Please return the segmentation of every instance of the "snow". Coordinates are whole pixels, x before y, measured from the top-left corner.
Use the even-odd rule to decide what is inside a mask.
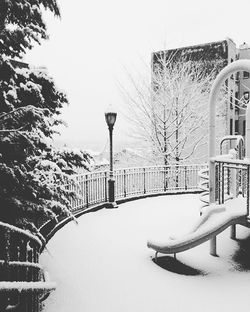
[[[15,89],[11,89],[13,90],[9,90],[7,93],[7,95],[8,95],[14,98],[15,99],[17,99],[17,93]]]
[[[208,206],[202,210],[202,216],[196,219],[197,220],[189,231],[183,235],[179,236],[171,236],[166,239],[166,237],[160,240],[151,240],[148,242],[148,246],[158,252],[161,252],[165,254],[171,254],[179,252],[184,251],[191,248],[201,244],[210,239],[216,234],[216,235],[225,230],[229,226],[238,223],[240,219],[242,223],[245,219],[246,213],[246,199],[242,197],[232,199],[226,203],[222,205],[218,205],[214,204]]]
[[[49,169],[54,170],[52,171],[60,173],[62,172],[60,168],[59,168],[57,164],[52,161],[48,160],[42,160],[41,159],[40,164],[42,167],[47,167]]]
[[[18,233],[25,236],[30,239],[34,241],[36,241],[36,244],[37,242],[39,246],[42,246],[42,243],[40,239],[36,236],[30,233],[29,231],[21,229],[21,228],[14,226],[10,224],[6,223],[0,221],[0,227],[6,228],[12,232]]]
[[[229,235],[229,228],[220,234],[217,239],[218,257],[209,256],[209,246],[208,242],[177,255],[177,261],[171,256],[158,254],[158,265],[154,261],[154,252],[146,246],[148,238],[158,235],[166,237],[173,234],[179,235],[188,231],[195,221],[199,219],[200,204],[199,195],[173,195],[144,199],[130,202],[120,205],[118,209],[105,209],[84,215],[78,219],[80,225],[69,223],[56,234],[48,244],[48,250],[41,255],[41,262],[50,275],[51,279],[57,283],[57,288],[45,302],[45,312],[65,311],[112,312],[150,312],[154,311],[163,312],[201,311],[214,312],[224,311],[231,312],[238,310],[247,311],[249,305],[248,301],[250,285],[250,264],[248,260],[250,253],[250,230],[241,226],[237,226],[237,240],[230,240]]]
[[[8,264],[9,266],[20,267],[32,267],[42,269],[42,266],[40,264],[26,261],[20,262],[22,261],[9,261]],[[5,260],[0,260],[0,265],[4,264],[5,262]]]
[[[12,290],[25,291],[39,291],[41,292],[54,290],[56,288],[56,284],[52,282],[16,282],[0,281],[0,293],[4,291],[6,291],[8,292]]]

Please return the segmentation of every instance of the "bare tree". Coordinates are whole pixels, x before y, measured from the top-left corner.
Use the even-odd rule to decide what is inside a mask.
[[[223,66],[220,60],[207,63],[203,61],[195,61],[184,59],[174,60],[170,57],[166,58],[164,54],[158,57],[149,71],[150,78],[142,78],[136,79],[129,73],[129,79],[135,92],[129,91],[123,87],[122,88],[126,100],[127,114],[130,120],[135,127],[134,133],[144,142],[147,142],[152,148],[153,155],[157,159],[157,163],[168,165],[174,163],[179,163],[198,156],[197,151],[202,145],[206,145],[208,110],[208,99],[211,86],[216,75],[219,69]],[[203,154],[208,152],[203,148]]]

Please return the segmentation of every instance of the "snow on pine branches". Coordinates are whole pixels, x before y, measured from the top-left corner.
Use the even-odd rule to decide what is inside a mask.
[[[87,170],[90,157],[87,153],[81,151],[76,153],[70,150],[59,150],[54,148],[52,144],[53,135],[57,132],[55,127],[64,123],[60,118],[61,108],[68,104],[67,96],[57,88],[53,79],[43,70],[33,69],[18,60],[13,61],[11,57],[20,57],[25,51],[33,46],[34,41],[40,43],[41,38],[47,39],[46,27],[42,19],[42,6],[59,16],[59,10],[55,0],[23,1],[8,1],[0,1],[0,111],[0,221],[5,222],[35,231],[41,223],[60,214],[69,214],[70,198],[75,195],[63,185],[70,176],[76,172],[76,167],[82,167]]]
[[[30,1],[22,0],[7,0],[3,1],[0,1],[0,52],[11,57],[20,57],[27,49],[31,49],[35,43],[40,43],[42,39],[47,39],[48,35],[46,30],[46,26],[42,16],[43,12],[43,8],[52,12],[56,16],[60,17],[60,12],[56,0],[34,0]]]

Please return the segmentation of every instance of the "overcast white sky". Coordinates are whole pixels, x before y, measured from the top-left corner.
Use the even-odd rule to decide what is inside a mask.
[[[118,112],[117,122],[115,126],[115,142],[125,140],[127,124],[119,111],[122,99],[115,83],[124,77],[124,67],[136,66],[141,62],[141,58],[148,62],[152,51],[222,40],[229,36],[238,45],[245,41],[250,43],[250,0],[231,1],[225,0],[181,0],[177,1],[171,0],[114,0],[80,1],[58,0],[61,10],[62,20],[55,19],[50,15],[45,15],[50,36],[50,40],[35,48],[27,55],[26,60],[35,65],[45,65],[56,81],[57,85],[67,93],[71,104],[63,113],[63,119],[67,121],[69,127],[62,131],[62,139],[66,142],[72,141],[83,146],[101,149],[106,144],[108,133],[104,118],[104,111],[111,102]]]

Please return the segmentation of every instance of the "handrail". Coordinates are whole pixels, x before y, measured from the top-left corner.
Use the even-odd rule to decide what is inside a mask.
[[[164,166],[166,165],[145,166],[141,167],[139,166],[133,167],[129,167],[114,169],[113,171],[114,173],[125,170],[133,171],[139,169],[139,170],[148,169],[152,169],[169,168],[178,167],[180,168],[185,167],[190,168],[207,166],[208,165],[204,163],[202,164],[193,164],[177,165],[179,164],[174,165],[170,165]],[[83,173],[75,174],[71,176],[71,180],[77,179],[82,177],[89,176],[99,175],[106,174],[110,171],[106,170],[104,171],[96,171]]]
[[[247,159],[242,160],[238,159],[229,159],[217,157],[214,157],[210,159],[212,160],[210,161],[215,162],[226,163],[238,165],[245,165],[249,166],[250,165],[250,161]]]
[[[132,200],[149,196],[155,196],[176,193],[193,193],[202,191],[199,186],[198,172],[202,169],[208,168],[208,164],[186,164],[188,165],[156,166],[134,167],[114,169],[115,187],[115,197],[118,204],[128,200]],[[69,191],[76,193],[76,198],[71,199],[71,216],[66,216],[62,214],[51,220],[46,221],[42,223],[39,230],[46,240],[50,239],[54,233],[66,223],[91,209],[95,209],[103,207],[107,204],[108,196],[108,180],[109,176],[108,171],[97,171],[73,176],[70,183],[65,184]]]
[[[173,192],[180,192],[195,191],[199,190],[198,181],[198,172],[200,169],[207,168],[206,164],[190,164],[186,165],[158,166],[133,167],[123,168],[114,170],[115,186],[115,195],[116,199],[136,198],[139,196],[144,196],[152,194],[159,194]],[[69,183],[66,185],[71,191],[75,191],[77,195],[77,198],[71,200],[71,212],[74,213],[80,210],[86,209],[94,205],[107,202],[107,194],[108,190],[107,186],[108,176],[108,171],[100,171],[98,172],[94,172],[76,175],[72,177],[73,182]]]

